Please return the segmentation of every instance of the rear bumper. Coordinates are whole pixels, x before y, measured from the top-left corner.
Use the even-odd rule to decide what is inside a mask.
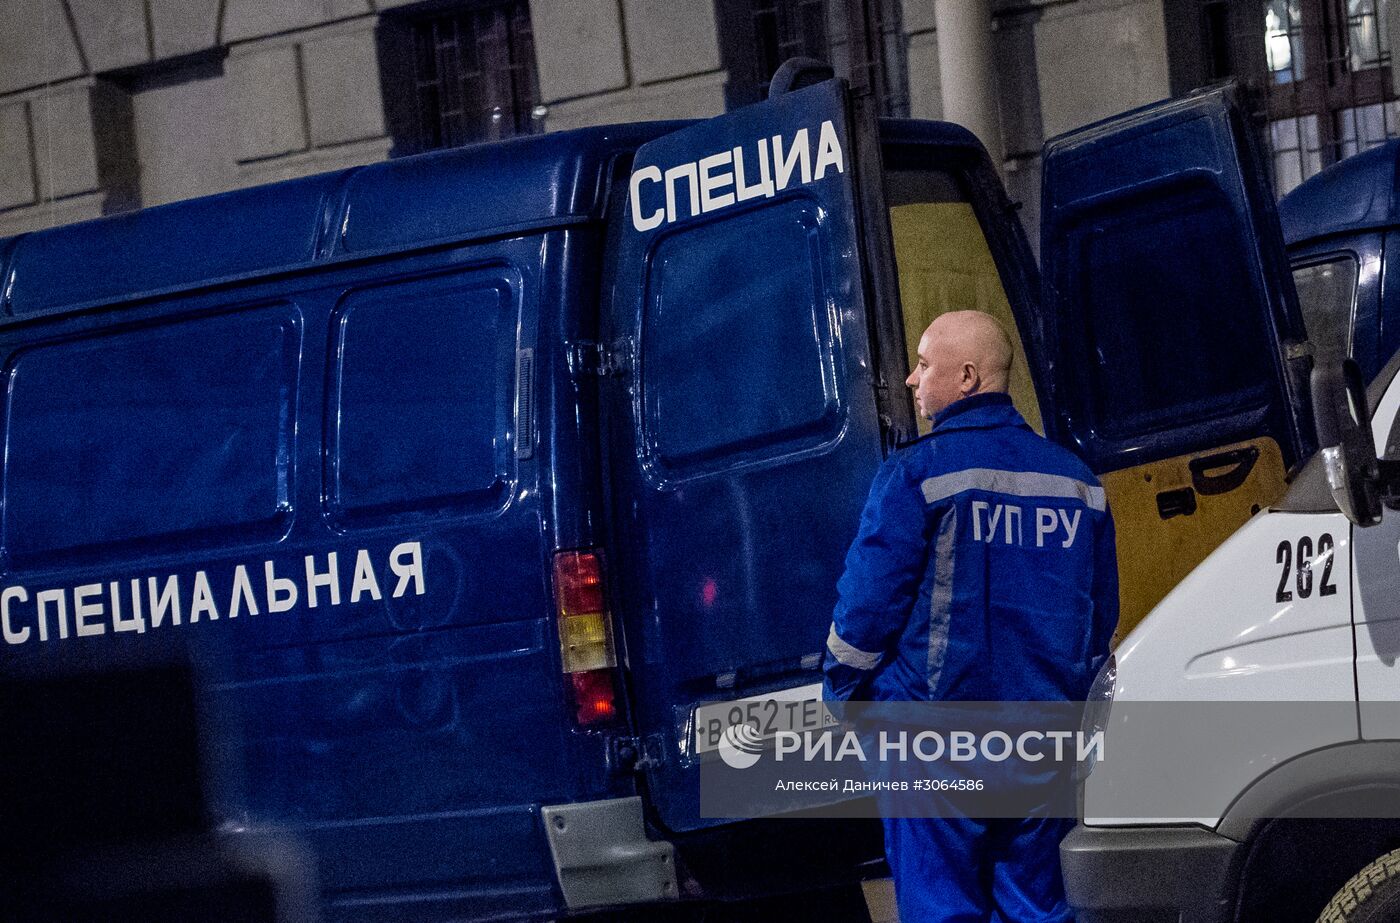
[[[1227,923],[1232,920],[1240,866],[1245,852],[1244,845],[1200,827],[1086,827],[1080,824],[1062,841],[1060,853],[1068,899],[1080,923]]]

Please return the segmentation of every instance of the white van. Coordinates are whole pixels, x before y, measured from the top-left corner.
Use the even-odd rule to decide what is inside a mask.
[[[1067,891],[1081,923],[1317,920],[1354,923],[1400,920],[1400,493],[1399,462],[1377,461],[1375,445],[1400,458],[1400,359],[1398,354],[1365,391],[1355,364],[1313,372],[1313,400],[1321,450],[1300,473],[1281,503],[1256,515],[1183,581],[1121,644],[1095,684],[1088,721],[1105,727],[1105,753],[1084,782],[1082,822],[1061,845]],[[1376,407],[1367,428],[1367,405]]]

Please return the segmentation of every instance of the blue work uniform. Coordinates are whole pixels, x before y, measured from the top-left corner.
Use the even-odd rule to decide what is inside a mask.
[[[1114,529],[1102,486],[1078,457],[1032,432],[1005,394],[988,393],[961,399],[935,416],[932,433],[892,454],[877,473],[846,561],[825,658],[824,696],[829,700],[1042,701],[1084,700],[1103,660],[1119,614]],[[1072,822],[1066,819],[886,818],[886,845],[902,921],[1070,921],[1059,871],[1058,844]]]

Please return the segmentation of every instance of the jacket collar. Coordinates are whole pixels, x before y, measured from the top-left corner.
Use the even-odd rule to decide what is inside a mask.
[[[967,429],[988,428],[1007,426],[1028,426],[1013,405],[1009,394],[989,392],[960,399],[937,413],[933,420],[933,433]]]

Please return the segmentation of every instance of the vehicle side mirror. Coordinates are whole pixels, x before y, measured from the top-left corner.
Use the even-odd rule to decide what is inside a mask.
[[[1329,363],[1315,367],[1311,376],[1312,401],[1319,445],[1330,490],[1341,512],[1355,525],[1368,526],[1378,523],[1382,514],[1380,468],[1376,455],[1364,384],[1359,368],[1353,360],[1347,359],[1339,364]]]

